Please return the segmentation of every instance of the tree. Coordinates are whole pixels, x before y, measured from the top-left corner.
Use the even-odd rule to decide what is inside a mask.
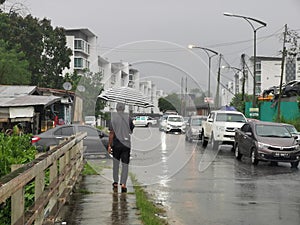
[[[49,20],[45,19],[40,21],[36,18],[34,18],[30,15],[23,17],[14,12],[10,12],[9,14],[5,13],[0,13],[0,38],[6,41],[11,49],[18,49],[24,53],[29,63],[29,69],[32,74],[31,81],[31,85],[43,86],[53,88],[61,88],[63,78],[61,74],[64,68],[69,68],[70,58],[72,51],[66,47],[66,40],[63,28],[57,28],[53,29]]]
[[[43,44],[44,50],[41,56],[41,66],[40,70],[43,75],[46,75],[39,85],[46,87],[61,88],[63,79],[62,72],[64,68],[69,68],[70,58],[72,54],[72,50],[66,47],[66,41],[65,32],[63,28],[57,28],[53,29],[49,20],[43,19],[40,23],[42,29],[43,39]]]
[[[237,110],[243,113],[245,113],[245,104],[246,102],[250,102],[252,98],[252,95],[245,94],[244,96],[244,100],[242,100],[243,96],[242,97],[242,93],[237,93],[232,99],[230,103],[230,106],[234,106]]]
[[[174,110],[178,112],[180,112],[181,107],[181,103],[180,99],[176,93],[173,93],[163,98],[159,98],[158,103],[159,110],[163,112],[167,110]]]
[[[0,39],[0,84],[8,85],[23,84],[21,85],[30,84],[31,78],[30,73],[28,69],[28,65],[29,65],[27,60],[25,60],[25,55],[23,52],[19,52],[15,49],[9,49],[8,45],[5,41]]]
[[[103,85],[102,83],[103,73],[100,72],[96,73],[92,73],[87,70],[82,74],[84,75],[78,75],[76,72],[72,74],[66,74],[65,79],[64,77],[64,82],[70,82],[72,85],[72,89],[73,91],[77,91],[77,93],[83,100],[83,112],[84,116],[89,115],[93,115],[97,116],[101,114],[100,110],[104,108],[105,104],[105,102],[98,99],[98,95],[103,91]]]

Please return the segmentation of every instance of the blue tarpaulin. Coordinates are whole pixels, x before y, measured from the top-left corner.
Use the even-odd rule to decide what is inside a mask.
[[[231,111],[238,111],[234,108],[236,107],[226,105],[224,107],[223,105],[220,109],[220,110]]]

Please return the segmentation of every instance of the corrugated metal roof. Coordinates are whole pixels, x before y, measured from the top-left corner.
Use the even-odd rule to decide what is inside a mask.
[[[13,97],[29,95],[36,91],[37,89],[37,87],[35,86],[31,86],[13,85],[0,85],[0,97]]]
[[[0,107],[10,107],[27,106],[31,106],[40,105],[47,106],[57,101],[61,101],[61,97],[51,95],[49,96],[42,96],[32,95],[28,95],[26,96],[22,96],[14,98],[4,98],[2,102],[2,97],[0,100]]]

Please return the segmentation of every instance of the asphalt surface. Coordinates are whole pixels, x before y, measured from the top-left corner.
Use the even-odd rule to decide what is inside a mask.
[[[132,183],[129,176],[127,186],[128,190],[127,193],[121,193],[121,189],[120,186],[116,194],[112,189],[112,160],[108,159],[89,159],[88,161],[97,172],[101,170],[98,168],[103,168],[99,175],[92,175],[84,176],[80,184],[79,190],[76,191],[73,195],[70,204],[63,209],[67,212],[65,216],[64,222],[69,225],[97,225],[101,224],[110,225],[138,225],[142,224],[139,218],[139,212],[136,206],[136,200]]]

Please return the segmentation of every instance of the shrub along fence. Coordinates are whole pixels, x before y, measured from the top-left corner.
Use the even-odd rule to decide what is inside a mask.
[[[46,224],[54,224],[59,213],[62,207],[68,199],[69,195],[77,181],[83,167],[83,140],[87,134],[85,133],[81,133],[69,138],[45,153],[39,155],[32,161],[24,165],[15,165],[12,167],[13,171],[11,173],[0,178],[0,203],[10,203],[11,220],[11,224],[18,225],[25,225],[33,224],[37,225]],[[25,207],[26,186],[31,185],[34,183],[34,200],[32,204],[26,208]]]

